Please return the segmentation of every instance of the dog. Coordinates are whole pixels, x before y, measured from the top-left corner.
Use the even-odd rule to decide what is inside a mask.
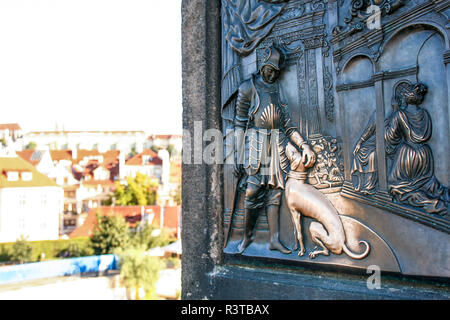
[[[346,245],[346,238],[344,228],[341,220],[337,211],[325,195],[309,184],[305,183],[307,176],[306,169],[302,162],[302,158],[301,154],[293,144],[289,143],[286,147],[286,155],[291,164],[291,169],[288,174],[285,186],[285,196],[294,226],[294,232],[296,240],[296,244],[293,251],[298,250],[298,245],[301,245],[297,256],[303,256],[305,252],[302,233],[301,215],[315,219],[316,221],[311,222],[309,230],[313,241],[323,249],[310,252],[309,256],[312,260],[320,254],[329,255],[330,251],[334,254],[339,255],[344,251],[347,255],[353,259],[363,259],[369,254],[370,246],[367,241],[358,241],[366,246],[363,253],[357,254],[351,251]]]

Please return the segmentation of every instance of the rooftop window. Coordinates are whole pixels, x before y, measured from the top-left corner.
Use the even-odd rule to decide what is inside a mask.
[[[16,171],[8,171],[7,174],[7,180],[10,181],[18,181],[19,177],[19,173]]]
[[[32,172],[22,172],[21,176],[23,181],[31,181],[33,177]]]

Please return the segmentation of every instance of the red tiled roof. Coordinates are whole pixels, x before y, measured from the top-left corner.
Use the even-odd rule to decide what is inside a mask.
[[[16,152],[17,155],[28,162],[35,166],[39,163],[41,159],[39,158],[34,158],[33,160],[33,155],[35,152],[35,150],[22,150],[24,151],[20,151]]]
[[[97,211],[101,216],[114,215],[119,215],[125,218],[130,227],[134,227],[142,219],[141,212],[141,206],[100,206],[100,207],[91,209],[88,213],[83,225],[74,230],[69,236],[71,238],[92,236],[97,221],[96,216]],[[164,220],[164,227],[171,229],[176,229],[178,226],[178,212],[181,207],[177,206],[175,207],[165,207]],[[161,215],[161,206],[144,206],[144,210],[152,209],[154,216],[152,223],[156,226],[160,227]]]
[[[50,154],[53,161],[57,161],[66,160],[72,161],[72,151],[70,150],[50,150]]]
[[[150,149],[146,149],[141,153],[137,154],[129,159],[124,163],[127,165],[162,165],[162,161],[154,151]],[[144,154],[145,156],[149,156],[153,159],[147,163],[143,163],[143,158]]]
[[[156,135],[155,134],[154,139],[169,139],[173,136],[171,135]]]
[[[162,165],[162,158],[161,160],[158,156],[157,158],[153,158],[153,159],[150,163],[154,164],[155,165]]]
[[[158,156],[156,152],[155,152],[151,149],[144,149],[142,153],[140,154],[144,155],[148,155],[152,157],[156,157]]]
[[[88,186],[96,186],[100,185],[103,187],[114,187],[115,185],[115,183],[113,181],[109,180],[83,180],[82,184]]]
[[[176,206],[171,206],[173,207],[165,207],[164,218],[164,222],[163,220],[164,227],[172,229],[176,229],[178,226],[178,212],[180,207]],[[160,219],[161,215],[160,213],[157,217],[155,213],[155,218],[153,222],[158,224],[159,226],[160,224]],[[158,221],[156,223],[155,219],[156,220]]]
[[[142,165],[142,156],[138,154],[139,155],[136,155],[129,159],[124,163],[127,165]]]
[[[78,163],[84,159],[86,157],[98,157],[102,156],[104,162],[106,161],[110,161],[118,159],[120,152],[119,150],[109,150],[103,153],[101,153],[97,150],[78,149],[77,152],[77,159],[74,159],[76,163]]]
[[[120,150],[109,150],[103,153],[102,154],[105,159],[108,158],[114,158],[114,159],[118,158],[120,154]]]
[[[106,169],[110,169],[114,167],[119,164],[119,159],[115,158],[105,158],[102,164],[102,166],[106,168]]]
[[[77,159],[74,159],[76,163],[77,163],[81,161],[86,157],[93,156],[101,156],[101,154],[98,150],[94,150],[78,149],[77,152]]]
[[[11,131],[20,130],[21,130],[21,127],[16,123],[13,123],[9,124],[0,124],[0,130],[3,130],[7,129]]]
[[[84,177],[90,176],[93,177],[93,171],[101,166],[106,169],[110,171],[110,177],[112,181],[119,173],[119,160],[118,158],[120,154],[120,150],[111,150],[101,153],[97,150],[91,150],[79,149],[77,159],[72,163],[77,164],[82,161],[86,157],[103,157],[103,162],[100,163],[98,159],[91,159],[85,164],[83,172],[74,168],[74,175],[77,180],[80,180]]]

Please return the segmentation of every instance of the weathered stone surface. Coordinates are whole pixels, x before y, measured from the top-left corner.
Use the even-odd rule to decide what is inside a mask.
[[[183,207],[183,230],[182,235],[183,253],[182,272],[183,298],[199,299],[204,297],[211,298],[209,281],[205,275],[212,271],[215,265],[220,264],[222,256],[220,244],[222,240],[221,225],[222,199],[222,183],[220,167],[201,164],[187,164],[184,160],[182,183]],[[183,59],[182,63],[183,85],[183,128],[189,132],[194,140],[194,122],[199,121],[204,128],[221,128],[220,105],[220,1],[203,1],[189,0],[182,3],[182,51]],[[190,163],[194,163],[196,151],[201,153],[202,146],[196,145],[185,139],[183,150],[192,150],[193,157]],[[201,140],[204,132],[198,131]]]

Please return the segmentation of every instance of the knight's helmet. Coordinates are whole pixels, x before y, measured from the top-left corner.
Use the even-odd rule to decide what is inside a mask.
[[[260,72],[264,66],[269,65],[276,69],[276,70],[280,70],[280,65],[282,64],[283,58],[282,53],[278,49],[273,46],[269,46],[271,47],[266,48],[265,55],[264,59],[260,67]]]

